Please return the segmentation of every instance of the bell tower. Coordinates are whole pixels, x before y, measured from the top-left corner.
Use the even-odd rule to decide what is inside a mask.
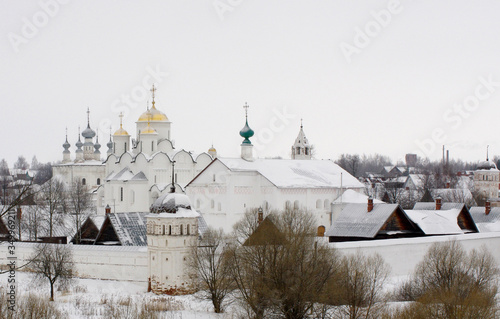
[[[291,157],[292,159],[303,160],[309,160],[312,158],[311,151],[311,146],[308,141],[303,130],[303,126],[302,119],[301,120],[300,131],[292,147],[291,153]]]

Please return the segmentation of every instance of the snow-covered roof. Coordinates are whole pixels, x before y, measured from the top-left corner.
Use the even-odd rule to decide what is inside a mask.
[[[360,193],[351,189],[348,189],[332,203],[335,204],[346,203],[344,204],[352,203],[362,203],[367,204],[368,200],[368,196]],[[384,202],[374,198],[372,203],[384,203]]]
[[[456,208],[453,209],[445,210],[405,210],[408,217],[421,228],[426,235],[435,235],[458,234],[464,233],[458,224],[457,218],[461,210]]]
[[[364,185],[342,168],[330,160],[297,160],[275,159],[256,159],[250,162],[240,158],[217,158],[221,162],[233,172],[256,171],[277,187],[282,188],[340,188],[341,186],[347,188],[363,188]]]
[[[470,207],[470,213],[480,232],[500,232],[500,207],[492,207],[488,215],[486,215],[484,207]]]
[[[374,204],[372,211],[368,212],[367,209],[367,204],[348,204],[342,211],[339,216],[335,221],[332,227],[326,232],[326,236],[343,237],[351,237],[374,238],[390,216],[398,208],[398,204],[387,204]]]
[[[161,196],[152,204],[150,209],[151,213],[148,217],[156,217],[179,218],[187,218],[198,217],[199,213],[192,208],[190,200],[188,196],[184,194],[178,193],[168,193]]]
[[[107,215],[111,223],[114,230],[120,241],[121,245],[128,246],[143,246],[147,245],[146,234],[146,221],[145,217],[148,213],[143,212],[143,213],[136,212],[132,213],[111,213]]]
[[[106,179],[108,181],[147,181],[145,174],[141,171],[136,174],[135,174],[127,167],[126,167],[117,173],[111,172]]]
[[[99,160],[87,160],[83,162],[74,163],[76,162],[63,163],[59,164],[55,164],[52,166],[58,166],[56,167],[63,166],[106,166],[104,165],[106,164]]]

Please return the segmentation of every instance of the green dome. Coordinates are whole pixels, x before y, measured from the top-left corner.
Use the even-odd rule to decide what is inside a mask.
[[[254,135],[254,131],[249,127],[248,122],[247,120],[245,124],[245,125],[240,132],[240,136],[244,138],[243,144],[251,144],[250,140],[248,139]]]

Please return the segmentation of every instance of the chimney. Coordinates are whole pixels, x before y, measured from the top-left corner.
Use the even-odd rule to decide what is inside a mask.
[[[105,214],[107,215],[111,213],[111,206],[110,208],[109,203],[105,208]]]
[[[368,199],[367,212],[371,212],[373,209],[373,199],[371,195]]]
[[[259,208],[258,211],[258,224],[260,225],[263,220],[263,212],[262,208]]]
[[[485,203],[485,214],[488,215],[490,213],[491,209],[490,203],[488,199]]]
[[[441,202],[441,197],[438,196],[436,199],[436,210],[441,210],[442,203]]]
[[[450,187],[450,182],[446,182],[446,188],[449,189]]]

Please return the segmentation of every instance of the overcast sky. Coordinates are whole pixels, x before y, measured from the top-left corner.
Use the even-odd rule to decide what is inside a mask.
[[[222,157],[239,156],[242,138],[238,134],[244,123],[244,103],[249,103],[249,124],[256,133],[253,139],[258,157],[280,156],[288,158],[302,118],[306,135],[316,149],[316,158],[336,158],[343,153],[387,154],[395,161],[412,152],[435,159],[440,158],[443,143],[449,149],[451,157],[471,161],[483,160],[488,143],[491,155],[500,154],[498,124],[500,117],[500,1],[441,1],[258,1],[254,0],[164,1],[102,1],[52,0],[30,1],[0,0],[0,105],[1,157],[11,165],[21,153],[30,161],[34,154],[42,162],[61,160],[66,126],[73,157],[79,126],[86,127],[86,109],[90,108],[91,128],[98,129],[104,155],[111,125],[114,132],[119,125],[118,113],[125,112],[124,128],[135,136],[135,121],[146,108],[150,86],[154,82],[158,86],[156,105],[173,122],[172,133],[177,147],[199,153],[214,145]]]

